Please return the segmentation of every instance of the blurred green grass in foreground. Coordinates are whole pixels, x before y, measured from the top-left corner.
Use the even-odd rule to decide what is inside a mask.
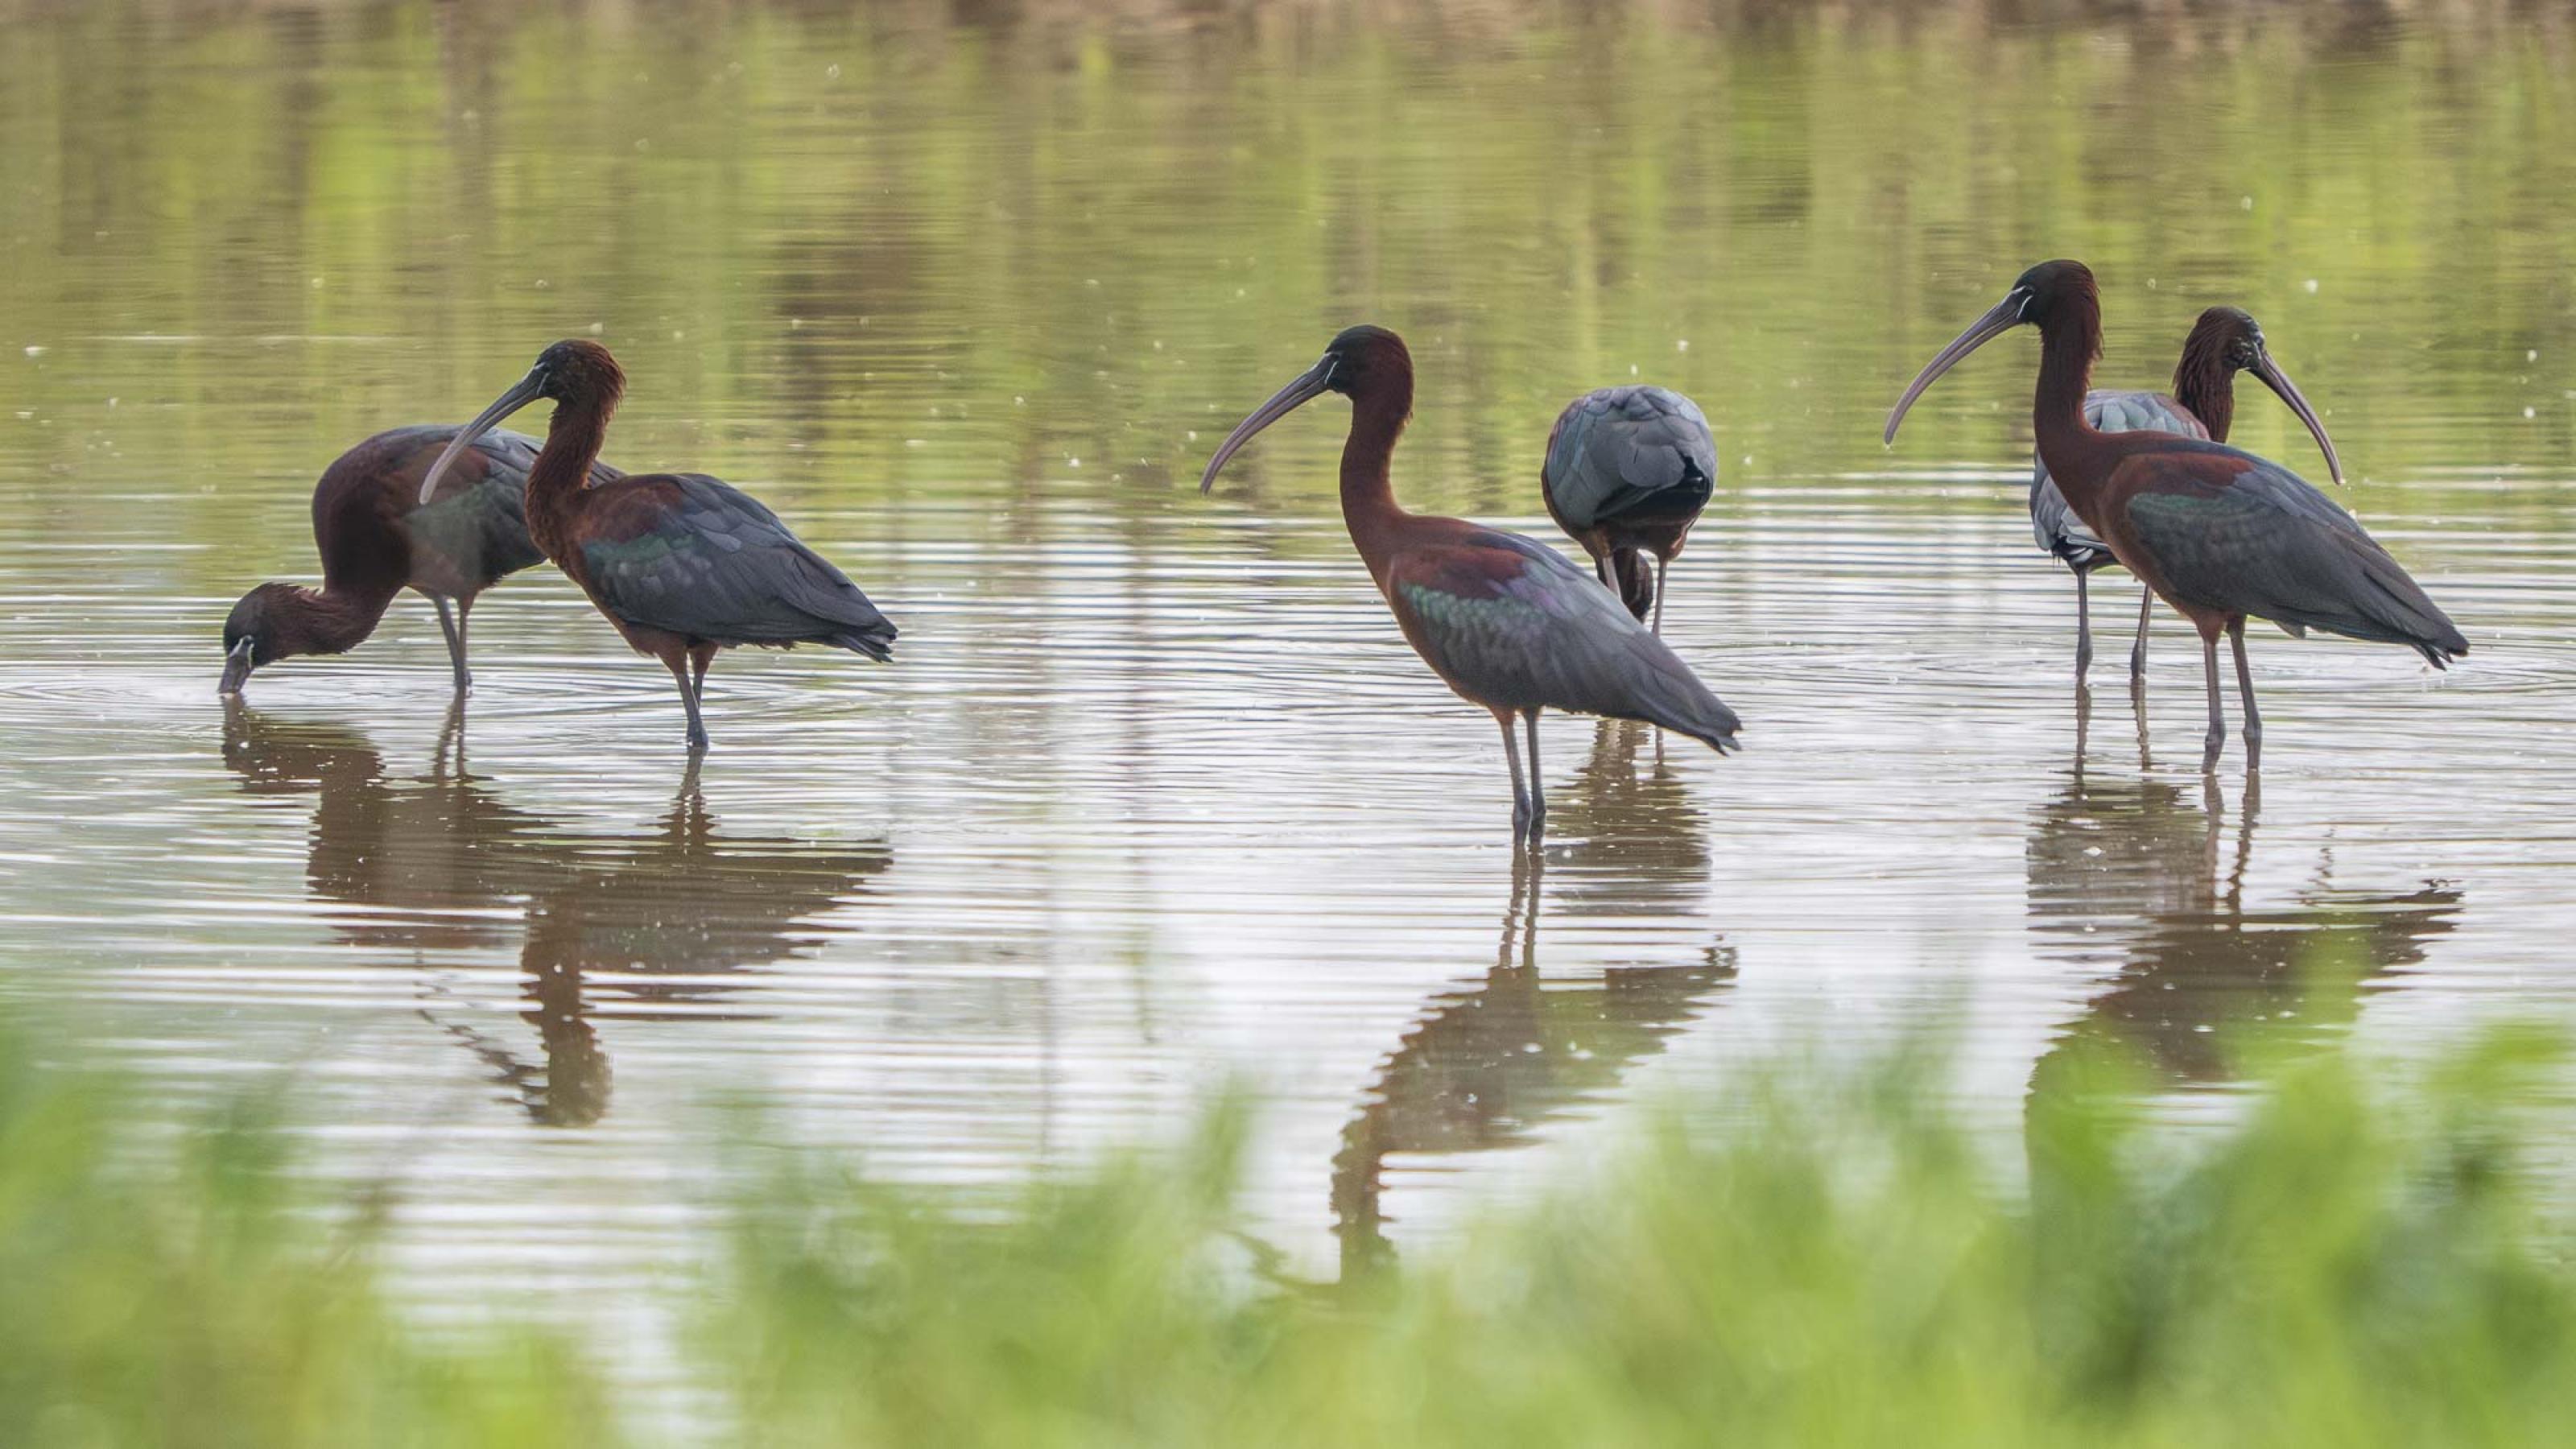
[[[2335,1049],[2264,1065],[2228,1124],[2180,1129],[2150,1119],[2139,1080],[2109,1047],[2058,1066],[2025,1108],[2026,1183],[1941,1104],[1929,1063],[1895,1063],[1856,1080],[1777,1066],[1747,1075],[1729,1129],[1684,1129],[1676,1114],[1599,1176],[1338,1289],[1283,1282],[1230,1210],[1244,1110],[1220,1107],[1188,1143],[1024,1188],[1001,1213],[860,1181],[835,1162],[761,1146],[685,1331],[682,1372],[711,1392],[711,1438],[754,1443],[1236,1444],[1724,1442],[2062,1444],[2547,1442],[2576,1416],[2576,1263],[2566,1252],[2564,1197],[2543,1170],[2564,1127],[2540,1106],[2565,1059],[2557,1039],[2511,1033],[2395,1078]],[[608,1375],[580,1344],[541,1330],[422,1331],[397,1311],[377,1260],[383,1201],[328,1201],[295,1172],[280,1096],[246,1094],[176,1136],[124,1126],[113,1079],[43,1066],[25,1032],[0,1028],[0,1440],[12,1445],[582,1444],[671,1438],[619,1406]]]

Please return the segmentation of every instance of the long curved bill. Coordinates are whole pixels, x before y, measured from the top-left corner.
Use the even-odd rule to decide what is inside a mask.
[[[462,430],[441,453],[424,476],[418,501],[424,505],[431,501],[437,486],[456,456],[509,416],[541,397],[546,379],[544,368],[535,368],[498,398]]]
[[[255,640],[245,635],[228,654],[218,685],[218,695],[238,698],[253,668],[252,656]]]
[[[1220,469],[1249,440],[1276,420],[1329,389],[1335,360],[1329,355],[1282,388],[1234,428],[1221,444],[1204,471],[1200,488],[1203,495],[1210,491]]]
[[[1892,444],[1904,415],[1924,391],[1950,368],[1986,342],[2021,323],[2031,295],[2025,288],[2016,287],[1936,355],[1911,382],[1889,415],[1883,437],[1885,443]]]
[[[2303,395],[2265,351],[2260,354],[2250,370],[2295,413],[2311,433],[2326,459],[2332,479],[2338,486],[2344,483],[2336,450],[2324,426]]]

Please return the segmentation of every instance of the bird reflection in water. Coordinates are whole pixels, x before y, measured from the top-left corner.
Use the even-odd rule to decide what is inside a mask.
[[[1734,951],[1722,943],[1677,946],[1676,962],[1612,966],[1595,983],[1550,987],[1541,982],[1536,946],[1544,871],[1555,870],[1561,882],[1556,916],[1700,913],[1710,866],[1701,817],[1680,785],[1658,768],[1641,777],[1634,766],[1649,725],[1602,720],[1590,762],[1555,804],[1558,847],[1516,858],[1494,964],[1482,978],[1435,995],[1375,1075],[1333,1161],[1332,1202],[1345,1284],[1393,1263],[1382,1204],[1389,1159],[1402,1154],[1457,1154],[1525,1145],[1541,1124],[1599,1100],[1638,1062],[1654,1055],[1735,978]]]
[[[2060,792],[2036,811],[2026,844],[2029,920],[2043,953],[2107,971],[2109,980],[2034,1073],[2033,1092],[2047,1091],[2081,1052],[2108,1044],[2139,1060],[2167,1085],[2226,1083],[2245,1046],[2304,1043],[2355,1020],[2367,990],[2424,958],[2427,941],[2455,929],[2464,897],[2453,884],[2427,881],[2412,891],[2361,891],[2333,885],[2331,854],[2322,852],[2312,881],[2284,905],[2248,907],[2244,896],[2260,815],[2260,775],[2246,774],[2230,847],[2226,801],[2213,774],[2193,792],[2153,778],[2088,778],[2080,750]]]
[[[314,900],[352,908],[329,916],[337,938],[404,967],[424,966],[431,952],[505,949],[515,934],[524,978],[522,1019],[535,1027],[544,1053],[536,1064],[473,1024],[423,1013],[479,1056],[535,1122],[585,1126],[605,1114],[613,1078],[593,1022],[592,996],[605,978],[620,1020],[667,1020],[706,1014],[694,1006],[731,988],[721,977],[791,957],[826,934],[815,922],[892,863],[883,844],[831,847],[779,837],[726,837],[718,832],[692,766],[656,830],[632,837],[576,834],[501,801],[465,769],[461,717],[452,709],[428,777],[394,780],[368,737],[343,725],[272,720],[236,702],[226,712],[225,758],[250,793],[318,795],[308,855],[307,885]]]

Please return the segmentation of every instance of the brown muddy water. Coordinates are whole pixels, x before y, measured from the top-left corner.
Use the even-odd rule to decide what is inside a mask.
[[[1505,6],[1370,23],[1335,12],[820,16],[796,5],[110,5],[8,8],[0,169],[0,994],[57,1008],[59,1053],[133,1070],[169,1115],[287,1066],[323,1171],[396,1186],[401,1255],[433,1310],[523,1303],[627,1324],[724,1185],[728,1100],[892,1178],[977,1187],[1166,1134],[1229,1081],[1258,1094],[1251,1209],[1302,1273],[1427,1246],[1479,1209],[1576,1174],[1648,1100],[1704,1101],[1728,1068],[1791,1047],[1856,1060],[1927,1031],[1954,1043],[1964,1097],[2010,1120],[2064,1041],[2109,1035],[2147,1051],[2183,1113],[2221,1101],[2245,1024],[2409,1052],[2500,1016],[2567,1017],[2576,993],[2576,75],[2568,31],[2459,11],[2011,24],[1970,6],[1727,22]],[[456,716],[433,616],[408,596],[359,652],[262,671],[239,710],[216,700],[221,617],[253,582],[311,578],[310,481],[340,448],[386,425],[464,418],[561,334],[600,336],[632,374],[610,460],[711,470],[762,495],[901,623],[900,662],[735,652],[711,676],[712,754],[687,770],[672,689],[547,568],[505,582],[475,613],[478,691]],[[2199,663],[2187,630],[2160,622],[2141,717],[2120,674],[2132,585],[2099,576],[2094,691],[2074,689],[2070,580],[2029,542],[2026,341],[1989,348],[1932,393],[1891,452],[1876,429],[1905,378],[2028,262],[2065,253],[2095,264],[2110,317],[2105,383],[2158,384],[2202,305],[2244,304],[2331,426],[2355,483],[2342,495],[2462,624],[2476,652],[2444,677],[2397,649],[2259,634],[2264,768],[2199,771]],[[1748,721],[1740,758],[1581,718],[1547,722],[1548,846],[1516,865],[1494,726],[1431,679],[1391,626],[1334,511],[1338,403],[1275,427],[1204,501],[1191,485],[1221,430],[1359,319],[1407,334],[1423,387],[1396,481],[1406,499],[1553,537],[1534,490],[1546,425],[1581,390],[1640,377],[1697,396],[1720,434],[1720,489],[1676,576],[1666,634]],[[2287,412],[2249,388],[2238,441],[2318,472]]]

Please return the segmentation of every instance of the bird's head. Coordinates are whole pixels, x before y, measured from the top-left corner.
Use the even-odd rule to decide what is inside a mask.
[[[607,349],[596,342],[577,338],[558,341],[544,350],[526,375],[497,398],[449,443],[425,474],[419,494],[419,503],[428,504],[453,459],[509,416],[540,399],[594,410],[603,418],[615,408],[625,386],[622,370]]]
[[[1305,403],[1329,391],[1355,399],[1395,399],[1401,408],[1409,408],[1413,378],[1409,352],[1398,334],[1378,326],[1361,324],[1345,329],[1334,338],[1319,361],[1283,387],[1238,425],[1220,445],[1202,475],[1202,493],[1209,492],[1222,466],[1257,433]]]
[[[295,652],[285,635],[294,600],[302,592],[290,584],[274,582],[261,584],[243,596],[232,609],[223,627],[224,664],[217,691],[224,696],[239,696],[250,674]]]
[[[2197,320],[2187,340],[2175,376],[2176,396],[2197,395],[2206,399],[2203,419],[2215,432],[2224,432],[2224,418],[2207,416],[2207,408],[2224,400],[2226,379],[2237,371],[2250,373],[2291,408],[2318,443],[2334,482],[2343,483],[2338,454],[2320,418],[2270,353],[2262,329],[2251,315],[2240,309],[2224,305],[2207,308]],[[2205,384],[2195,388],[2196,379]]]
[[[1986,342],[2019,325],[2032,325],[2053,336],[2063,328],[2077,329],[2087,361],[2099,353],[2099,308],[2097,287],[2091,271],[2081,262],[2059,259],[2037,264],[2020,275],[2003,298],[1936,355],[1913,380],[1889,415],[1883,439],[1892,444],[1901,421],[1916,399],[1940,376]]]

